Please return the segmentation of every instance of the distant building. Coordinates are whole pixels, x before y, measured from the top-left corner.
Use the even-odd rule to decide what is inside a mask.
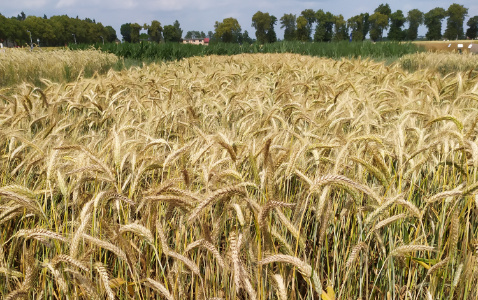
[[[183,39],[183,44],[189,44],[204,45],[208,45],[210,39],[208,38],[196,38],[192,39]]]

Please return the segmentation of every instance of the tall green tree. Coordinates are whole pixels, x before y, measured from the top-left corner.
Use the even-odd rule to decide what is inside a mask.
[[[314,41],[319,42],[328,42],[332,40],[333,34],[333,28],[335,20],[335,16],[331,13],[329,12],[325,12],[321,9],[316,12],[316,20],[317,24],[314,36]]]
[[[188,31],[185,36],[184,38],[187,39],[191,39],[196,38],[196,37],[195,33],[198,31]]]
[[[271,15],[269,31],[268,29],[267,34],[267,38],[269,43],[273,43],[277,41],[277,36],[275,30],[275,26],[277,22],[277,18],[273,15]]]
[[[7,39],[6,35],[7,29],[7,25],[8,19],[0,13],[0,42],[2,42],[6,40]]]
[[[307,19],[303,16],[301,14],[296,20],[296,36],[297,40],[305,42],[308,42],[310,39],[309,33],[307,28],[308,24],[308,23]]]
[[[370,33],[370,38],[375,41],[382,39],[383,31],[389,27],[389,23],[391,12],[391,10],[388,4],[381,4],[375,9],[374,13],[370,17],[370,26],[371,24]]]
[[[160,22],[156,20],[153,20],[150,25],[144,24],[143,28],[147,30],[148,35],[151,41],[157,42],[158,43],[161,41],[163,28],[162,27]]]
[[[242,35],[241,42],[246,44],[250,44],[254,43],[254,41],[249,35],[248,31],[246,29]]]
[[[165,43],[166,42],[175,42],[177,43],[181,41],[182,35],[182,31],[180,27],[179,23],[177,20],[172,24],[174,25],[168,25],[164,26],[163,31],[163,35]]]
[[[75,40],[79,43],[91,43],[100,42],[102,37],[107,40],[109,35],[113,35],[112,41],[116,40],[116,32],[111,26],[108,28],[103,26],[102,22],[96,22],[94,19],[86,18],[82,20],[77,17],[72,19],[66,15],[57,16],[53,16],[49,19],[44,15],[43,17],[31,16],[23,18],[23,14],[9,19],[5,18],[0,23],[0,39],[7,40],[20,44],[30,44],[30,33],[33,44],[38,43],[42,46],[56,46],[71,43]]]
[[[445,38],[450,39],[464,39],[464,31],[463,27],[465,18],[468,13],[468,8],[466,8],[462,5],[454,3],[450,5],[446,13],[447,18],[447,26],[444,35]]]
[[[195,39],[202,38],[206,38],[206,34],[204,32],[196,31],[188,31],[185,36],[184,38],[189,39]]]
[[[293,14],[285,14],[280,18],[281,27],[279,28],[284,29],[284,40],[289,41],[295,40],[296,38],[296,16]]]
[[[363,13],[361,14],[362,18],[362,27],[363,39],[364,41],[366,37],[369,33],[371,28],[370,15],[367,13]]]
[[[232,18],[226,18],[221,22],[216,21],[214,26],[215,28],[215,32],[214,37],[218,40],[227,43],[235,43],[239,42],[239,36],[241,33],[241,28],[237,19],[230,17]]]
[[[369,13],[363,13],[359,15],[357,15],[352,17],[347,20],[347,27],[352,35],[352,40],[355,41],[363,41],[368,33],[370,26],[370,18],[368,14]]]
[[[17,20],[22,21],[26,20],[26,15],[22,10],[21,14],[17,15]]]
[[[478,16],[473,16],[475,17],[472,17],[468,20],[467,25],[469,27],[466,32],[466,36],[471,39],[475,39],[478,35]]]
[[[418,27],[424,23],[424,13],[417,9],[413,9],[409,11],[407,15],[407,19],[409,26],[406,32],[407,34],[407,39],[411,41],[416,40],[418,36]]]
[[[25,31],[23,27],[23,22],[22,22],[15,18],[8,18],[0,14],[0,41],[4,41],[4,42],[8,41],[13,42],[19,44],[24,41]]]
[[[34,44],[38,43],[38,40],[40,40],[41,44],[45,46],[46,45],[53,45],[55,41],[56,35],[55,37],[55,32],[49,21],[44,19],[40,17],[32,16],[28,16],[23,22],[24,27],[31,32],[32,39]]]
[[[344,18],[340,13],[340,15],[334,17],[334,30],[333,41],[340,41],[347,40],[348,38],[347,22],[346,22]]]
[[[316,12],[312,9],[306,9],[301,12],[301,16],[305,18],[307,22],[305,28],[306,34],[308,38],[307,37],[307,41],[310,41],[311,39],[312,31],[314,23],[316,23],[317,19],[316,18]]]
[[[75,31],[75,27],[73,23],[71,18],[66,15],[61,15],[59,16],[52,16],[49,20],[54,31],[56,36],[56,40],[55,45],[65,45],[74,42],[72,35]]]
[[[442,21],[446,16],[446,12],[443,8],[437,7],[424,14],[424,23],[428,30],[426,34],[426,38],[429,40],[437,40],[441,39],[442,35],[441,31],[442,25]]]
[[[165,42],[177,42],[180,40],[178,40],[176,35],[177,35],[176,31],[173,25],[165,25],[163,29],[163,37]]]
[[[137,23],[133,23],[130,25],[131,31],[131,42],[134,43],[138,43],[140,40],[140,32],[142,28],[142,26]]]
[[[107,33],[104,26],[103,26],[101,22],[97,23],[94,19],[92,23],[87,23],[87,27],[88,31],[87,36],[87,43],[97,43],[102,42],[105,37],[106,33]],[[102,37],[104,38],[102,40],[101,36]]]
[[[104,37],[107,42],[115,42],[117,38],[116,30],[111,26],[106,26],[105,29],[105,35]]]
[[[392,12],[390,7],[389,4],[381,4],[373,11],[380,13],[384,15],[390,16]]]
[[[175,37],[177,42],[180,42],[182,37],[183,30],[181,29],[180,24],[178,20],[175,20],[175,22],[173,22],[173,26],[175,30]]]
[[[253,15],[252,20],[252,27],[256,28],[255,34],[256,38],[259,43],[263,44],[268,42],[267,32],[269,31],[271,24],[271,17],[268,13],[264,13],[260,11],[258,11]]]
[[[127,42],[131,42],[131,23],[124,23],[126,24],[122,24],[120,28],[120,32],[122,36],[124,41]]]
[[[401,10],[397,10],[397,11],[391,14],[390,17],[390,29],[388,35],[388,39],[395,41],[401,41],[405,39],[406,37],[406,31],[403,30],[403,27],[406,21],[406,18]]]

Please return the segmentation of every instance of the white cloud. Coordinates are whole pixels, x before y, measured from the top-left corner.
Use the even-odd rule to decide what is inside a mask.
[[[75,6],[76,2],[76,0],[61,0],[57,3],[56,8],[66,8]]]

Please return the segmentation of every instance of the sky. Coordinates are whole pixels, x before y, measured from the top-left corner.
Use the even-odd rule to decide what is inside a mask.
[[[82,0],[0,0],[0,13],[7,17],[18,16],[22,11],[27,15],[41,16],[66,15],[82,19],[89,18],[101,23],[105,26],[111,25],[117,32],[117,36],[121,39],[120,28],[122,24],[127,23],[150,24],[152,20],[157,20],[163,25],[171,25],[178,19],[184,36],[188,31],[214,31],[214,23],[230,17],[236,18],[241,26],[243,33],[246,29],[251,37],[255,38],[255,30],[251,27],[252,17],[258,10],[275,16],[279,19],[285,14],[291,13],[298,16],[304,9],[323,10],[328,11],[336,15],[341,14],[347,19],[355,15],[367,12],[371,14],[381,3],[388,3],[393,11],[402,10],[405,15],[409,10],[417,8],[423,12],[427,12],[436,7],[448,8],[452,3],[457,3],[467,8],[469,17],[478,15],[478,0],[466,0],[458,2],[437,0],[422,0],[380,1],[374,0],[366,1],[342,0],[221,0]],[[278,22],[275,28],[278,38],[283,39],[283,33]],[[424,35],[427,29],[422,25],[419,29],[419,35]],[[467,28],[465,19],[464,29]]]

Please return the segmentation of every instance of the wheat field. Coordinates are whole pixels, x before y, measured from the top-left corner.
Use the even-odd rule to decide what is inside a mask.
[[[478,77],[472,71],[443,77],[425,69],[409,74],[397,65],[389,66],[366,59],[335,60],[288,54],[259,54],[192,58],[85,78],[69,83],[46,82],[43,89],[26,84],[0,92],[0,293],[4,299],[322,299],[433,299],[478,297],[477,275],[478,139]]]
[[[79,76],[85,74],[92,76],[95,72],[104,73],[109,69],[120,61],[117,56],[92,49],[72,51],[65,49],[36,49],[32,52],[22,48],[6,48],[4,52],[0,51],[0,88],[19,84],[23,81],[38,85],[42,84],[41,79],[46,79],[57,82],[66,82],[74,80]]]
[[[421,52],[423,53],[408,54],[401,57],[398,61],[401,67],[409,71],[415,71],[421,69],[427,69],[434,70],[444,76],[451,74],[453,77],[458,72],[467,72],[478,74],[478,55],[471,53],[465,53],[461,54],[454,52]],[[468,75],[470,78],[471,74]]]

